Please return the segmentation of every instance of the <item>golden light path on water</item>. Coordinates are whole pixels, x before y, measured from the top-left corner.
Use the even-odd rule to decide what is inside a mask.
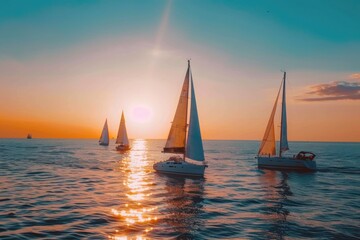
[[[121,231],[115,229],[115,234],[107,237],[110,239],[119,240],[127,240],[134,239],[140,240],[148,239],[144,236],[149,232],[153,230],[152,226],[158,219],[154,212],[158,208],[153,206],[150,207],[146,206],[148,199],[151,195],[149,186],[153,184],[149,178],[149,162],[147,159],[147,151],[148,149],[146,140],[134,140],[132,143],[132,148],[129,153],[125,154],[122,159],[120,165],[120,171],[124,176],[123,186],[127,202],[116,209],[111,209],[113,216],[119,219],[120,226]],[[139,232],[143,232],[144,233],[139,235]]]

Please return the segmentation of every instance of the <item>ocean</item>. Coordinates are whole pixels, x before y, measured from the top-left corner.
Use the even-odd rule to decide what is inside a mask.
[[[318,171],[313,173],[288,172],[258,169],[255,158],[259,145],[258,141],[204,141],[205,156],[208,166],[204,178],[194,178],[164,175],[155,173],[152,168],[154,161],[165,160],[168,155],[161,153],[165,140],[132,140],[132,151],[122,155],[115,150],[114,141],[107,147],[99,146],[96,140],[31,139],[0,139],[0,239],[180,239],[360,239],[360,143],[290,142],[291,154],[301,150],[316,152]]]

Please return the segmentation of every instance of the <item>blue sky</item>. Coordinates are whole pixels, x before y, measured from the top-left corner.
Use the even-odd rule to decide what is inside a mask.
[[[179,32],[188,41],[192,41],[218,49],[236,59],[240,58],[247,59],[262,66],[275,67],[289,67],[318,68],[332,70],[355,70],[359,65],[358,54],[360,50],[360,13],[360,2],[355,0],[351,1],[279,1],[234,1],[174,0],[171,4],[169,22],[164,41],[175,31]],[[149,38],[155,37],[167,1],[156,0],[148,1],[57,1],[36,0],[32,1],[4,0],[0,2],[0,53],[2,57],[26,58],[47,51],[60,51],[66,47],[106,36],[127,35],[146,33]]]
[[[20,57],[28,57],[39,52],[60,50],[67,47],[107,36],[131,34],[138,31],[145,31],[152,27],[155,30],[163,9],[164,2],[158,2],[156,4],[144,1],[144,3],[135,3],[135,1],[36,1],[2,1],[0,11],[0,32],[2,37],[0,41],[1,52],[11,56]]]

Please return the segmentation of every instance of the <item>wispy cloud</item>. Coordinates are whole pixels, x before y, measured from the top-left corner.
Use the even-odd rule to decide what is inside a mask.
[[[350,79],[353,79],[360,80],[360,73],[355,73],[350,75]]]
[[[323,101],[346,100],[360,100],[360,73],[355,73],[350,75],[346,81],[336,81],[334,82],[315,85],[309,87],[311,90],[306,93],[308,97],[301,98],[300,100],[305,101]]]

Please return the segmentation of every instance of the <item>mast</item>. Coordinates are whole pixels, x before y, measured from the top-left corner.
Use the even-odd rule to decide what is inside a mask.
[[[101,140],[108,145],[109,143],[109,134],[108,129],[107,118],[104,125],[103,133],[104,131],[104,137],[102,132],[102,137],[105,139]]]
[[[108,143],[108,133],[107,118],[106,120],[103,127],[99,141],[100,142],[104,143]]]
[[[282,152],[283,152],[289,149],[288,147],[287,132],[287,123],[286,104],[286,72],[284,72],[283,81],[283,86],[282,101],[282,105],[281,124],[280,140],[279,157],[282,157]]]
[[[122,113],[119,128],[117,137],[116,144],[120,144],[128,146],[129,144],[129,142],[127,134],[126,125],[125,120],[124,113],[122,110]]]
[[[186,139],[187,129],[187,124],[186,124],[185,128],[185,132],[184,145],[185,146],[184,149],[183,158],[185,162],[186,154],[186,143],[187,137]],[[188,59],[188,68],[189,76],[189,80],[191,79],[192,81],[192,75],[190,65],[190,59]],[[186,110],[186,115],[185,120],[186,118],[186,123],[187,123],[188,113],[188,106]],[[188,84],[188,88],[190,87]],[[187,100],[188,102],[188,99]]]

